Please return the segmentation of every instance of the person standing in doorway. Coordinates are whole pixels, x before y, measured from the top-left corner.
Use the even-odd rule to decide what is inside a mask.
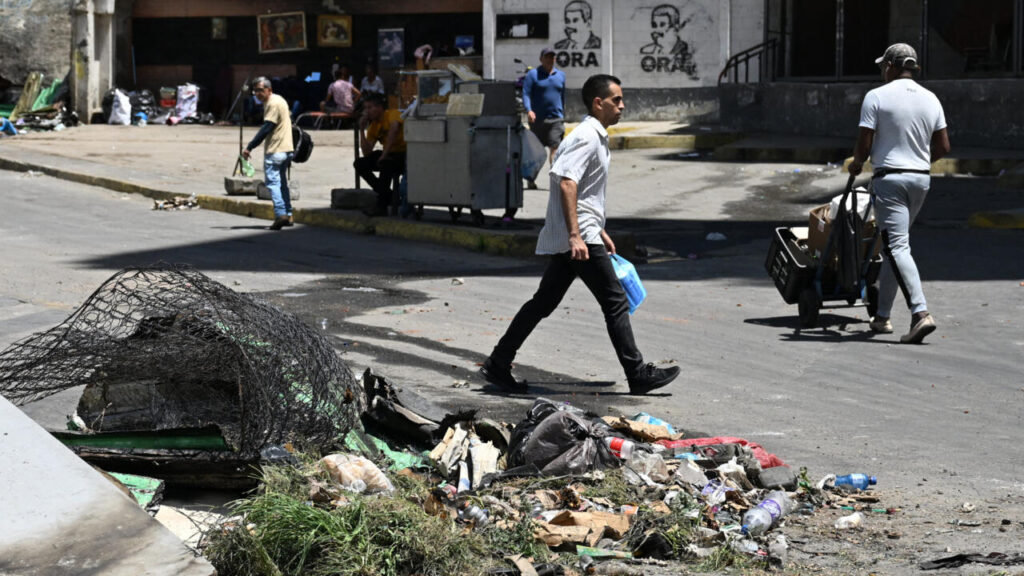
[[[264,120],[260,129],[241,154],[248,160],[253,149],[265,142],[264,155],[264,165],[265,183],[269,190],[273,201],[275,218],[269,229],[280,230],[284,227],[293,225],[292,209],[287,174],[293,155],[292,127],[288,105],[283,97],[273,93],[271,82],[268,78],[260,76],[254,80],[252,91],[254,97],[264,105]]]
[[[554,68],[556,51],[549,46],[541,50],[540,59],[540,66],[529,71],[523,81],[522,96],[531,130],[549,151],[549,163],[553,161],[555,153],[564,136],[564,97],[566,78],[563,72]],[[528,188],[537,189],[535,181],[528,181]]]
[[[522,307],[479,371],[486,381],[506,391],[525,392],[528,386],[511,375],[511,365],[519,349],[537,325],[555,310],[575,279],[579,276],[599,302],[614,349],[627,378],[630,394],[644,394],[667,385],[679,375],[679,367],[660,368],[644,360],[635,342],[630,322],[628,299],[614,271],[610,255],[615,253],[615,245],[605,229],[605,197],[610,157],[607,128],[619,121],[624,105],[620,80],[614,76],[599,74],[588,78],[582,89],[583,100],[589,114],[558,148],[550,174],[550,190],[545,223],[539,235],[536,253],[550,256],[548,263],[535,295]]]
[[[891,46],[877,60],[885,84],[867,93],[862,104],[859,134],[849,172],[854,175],[860,174],[869,155],[874,169],[872,178],[876,213],[887,261],[881,272],[877,312],[870,322],[871,331],[892,334],[891,311],[898,287],[902,291],[912,316],[909,331],[899,339],[903,343],[919,343],[937,327],[928,310],[917,266],[911,254],[909,230],[924,202],[930,187],[930,165],[949,153],[950,148],[943,108],[936,96],[913,80],[913,74],[919,67],[916,52],[910,45],[899,43]]]

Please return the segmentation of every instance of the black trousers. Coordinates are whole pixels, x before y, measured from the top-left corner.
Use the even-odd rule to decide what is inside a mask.
[[[394,177],[404,172],[406,155],[402,153],[390,153],[386,159],[378,165],[378,161],[383,152],[375,149],[371,154],[356,159],[353,164],[358,175],[370,185],[377,195],[377,204],[378,210],[386,210],[391,201],[392,193],[391,185]],[[379,176],[374,173],[379,171]]]
[[[572,260],[568,252],[551,256],[536,293],[521,308],[491,354],[492,361],[506,366],[513,361],[518,350],[541,320],[549,316],[558,306],[574,280],[578,277],[583,281],[601,306],[608,332],[619,361],[628,379],[634,377],[644,364],[642,355],[636,345],[630,323],[628,301],[615,272],[606,248],[603,244],[588,245],[589,259],[584,261]]]

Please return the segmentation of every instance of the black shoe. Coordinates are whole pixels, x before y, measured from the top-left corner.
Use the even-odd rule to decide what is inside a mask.
[[[276,231],[280,230],[284,227],[289,225],[287,216],[276,217],[275,219],[269,228],[270,230],[274,230]]]
[[[648,363],[641,368],[637,375],[628,379],[630,395],[642,395],[665,386],[672,382],[680,374],[680,369],[677,365],[666,368],[658,368],[653,363]]]
[[[507,391],[520,393],[528,391],[525,381],[521,382],[516,380],[512,374],[510,366],[500,366],[489,358],[481,366],[479,372],[487,382]]]

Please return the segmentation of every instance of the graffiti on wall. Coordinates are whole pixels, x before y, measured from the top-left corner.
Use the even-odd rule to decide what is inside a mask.
[[[593,32],[594,22],[592,5],[585,0],[572,0],[565,5],[563,12],[564,22],[564,37],[553,44],[556,51],[556,62],[559,67],[579,67],[586,68],[599,66],[598,53],[602,44],[601,38]]]
[[[669,4],[663,4],[656,7],[651,11],[650,21],[651,31],[651,42],[640,47],[642,71],[650,73],[683,73],[693,80],[698,80],[697,68],[694,58],[694,48],[685,40],[684,30],[698,15],[692,12],[684,16],[676,6]]]

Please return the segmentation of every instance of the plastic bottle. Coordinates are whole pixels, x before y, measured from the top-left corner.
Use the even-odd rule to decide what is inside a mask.
[[[835,486],[850,486],[862,490],[866,490],[868,486],[877,484],[877,477],[858,473],[839,476],[837,476],[834,482]]]
[[[834,527],[839,530],[843,530],[855,528],[859,528],[863,524],[865,517],[861,512],[855,512],[851,514],[840,518],[835,521]]]
[[[745,534],[756,535],[763,533],[773,526],[785,515],[793,511],[796,507],[795,501],[784,491],[773,491],[766,496],[764,500],[755,507],[745,513],[742,520],[742,530]]]
[[[614,455],[622,459],[629,459],[633,453],[635,445],[632,441],[617,437],[607,436],[603,439],[605,443]]]
[[[480,527],[486,524],[488,520],[488,515],[487,510],[482,509],[475,505],[471,505],[463,508],[459,513],[459,518],[468,523],[472,523],[475,527]]]

